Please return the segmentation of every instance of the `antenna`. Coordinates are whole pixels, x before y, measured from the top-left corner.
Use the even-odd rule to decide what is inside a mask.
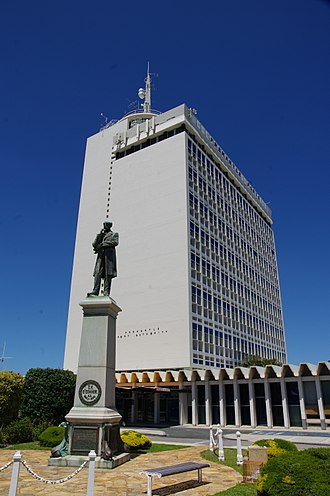
[[[0,357],[0,362],[3,363],[4,363],[4,360],[14,358],[12,357],[5,356],[5,354],[6,342],[4,342],[2,353]]]
[[[138,93],[139,98],[145,101],[144,102],[143,104],[142,104],[144,112],[149,113],[151,109],[151,80],[149,67],[149,63],[148,61],[147,72],[147,76],[145,79],[145,84],[146,82],[145,88],[139,88]]]
[[[108,117],[103,114],[103,113],[102,111],[100,115],[104,120],[104,125],[106,125],[108,121]]]

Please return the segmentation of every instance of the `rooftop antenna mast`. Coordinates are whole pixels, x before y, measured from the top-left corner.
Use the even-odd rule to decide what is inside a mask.
[[[148,61],[147,72],[147,76],[145,79],[145,84],[146,82],[145,88],[139,88],[138,93],[139,98],[145,101],[144,102],[143,105],[142,103],[144,113],[150,113],[151,109],[151,80],[149,67],[149,63]]]

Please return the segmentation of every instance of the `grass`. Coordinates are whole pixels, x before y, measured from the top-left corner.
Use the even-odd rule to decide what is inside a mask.
[[[254,484],[239,484],[227,490],[217,493],[212,496],[256,496],[256,489]]]
[[[182,449],[190,447],[185,445],[163,444],[153,443],[151,447],[150,448],[131,451],[131,454],[137,454],[154,453],[158,452],[175,450]]]
[[[237,465],[237,449],[226,448],[224,449],[225,457],[225,461],[221,462],[218,459],[217,455],[212,452],[208,450],[201,452],[201,456],[206,460],[230,467],[242,474],[243,470],[242,465]],[[212,496],[256,496],[256,488],[254,484],[239,484],[229,489],[218,493]],[[242,451],[244,456],[248,453],[243,449]]]
[[[13,444],[14,445],[9,445],[2,449],[9,449],[14,450],[12,449],[19,450],[42,450],[49,451],[53,448],[49,447],[45,447],[41,446],[40,445],[39,441],[32,441],[32,442]]]
[[[218,457],[212,452],[208,450],[201,452],[201,456],[205,459],[209,461],[217,463],[228,466],[239,472],[241,474],[243,473],[243,469],[242,465],[237,465],[237,450],[235,449],[230,448],[226,448],[224,449],[225,457],[225,461],[223,462],[218,461]],[[243,449],[242,451],[244,457],[247,453],[247,451]]]

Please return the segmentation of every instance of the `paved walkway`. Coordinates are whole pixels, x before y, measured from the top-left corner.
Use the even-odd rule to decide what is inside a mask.
[[[259,439],[267,438],[271,439],[276,438],[281,438],[293,442],[299,447],[319,446],[330,447],[330,430],[312,429],[304,430],[301,428],[292,428],[288,429],[278,427],[271,429],[264,427],[253,429],[245,427],[236,428],[222,427],[225,447],[232,447],[236,446],[236,432],[238,429],[241,433],[242,444],[245,448]],[[128,429],[134,429],[146,434],[155,442],[188,445],[207,444],[209,437],[209,426],[199,426],[185,425],[183,426],[175,426],[162,429],[156,428],[128,427]]]
[[[191,461],[205,461],[200,457],[200,452],[209,447],[196,446],[178,450],[140,455],[113,470],[95,469],[95,496],[145,496],[147,489],[147,476],[139,475],[139,471],[150,468],[156,468],[160,466]],[[153,480],[153,495],[162,496],[178,495],[183,496],[210,496],[227,489],[239,483],[243,479],[239,473],[228,467],[210,462],[210,467],[203,470],[203,484],[197,484],[197,472],[190,472]],[[40,482],[31,476],[21,464],[17,495],[32,496],[86,496],[87,488],[88,468],[83,469],[78,475],[64,484],[50,485]],[[47,467],[49,451],[37,451],[27,450],[22,452],[22,459],[39,475],[48,479],[56,479],[65,477],[73,472],[74,468]],[[6,496],[9,491],[11,472],[11,466],[0,473],[0,494]],[[0,467],[12,459],[14,451],[1,449],[0,454]]]
[[[320,431],[293,431],[282,429],[284,430],[270,430],[266,428],[247,433],[242,430],[241,433],[241,437],[242,441],[249,441],[251,444],[260,439],[270,438],[268,439],[279,438],[293,442],[299,446],[299,444],[310,445],[318,445],[326,447],[330,447],[330,432]],[[226,439],[236,439],[236,435],[234,431],[233,433],[227,433],[224,437],[224,444]]]

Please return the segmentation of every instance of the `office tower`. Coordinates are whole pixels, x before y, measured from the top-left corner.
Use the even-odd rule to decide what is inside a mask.
[[[94,260],[91,243],[106,218],[113,220],[113,230],[119,232],[120,242],[117,248],[118,277],[113,281],[111,295],[122,309],[117,322],[117,370],[129,371],[190,368],[234,367],[248,354],[286,361],[286,349],[271,210],[227,155],[197,119],[194,110],[182,105],[163,113],[152,112],[150,102],[150,77],[148,72],[145,89],[138,90],[144,101],[143,108],[130,113],[117,122],[111,122],[87,141],[74,259],[64,367],[76,370],[82,317],[79,303],[91,289]]]

